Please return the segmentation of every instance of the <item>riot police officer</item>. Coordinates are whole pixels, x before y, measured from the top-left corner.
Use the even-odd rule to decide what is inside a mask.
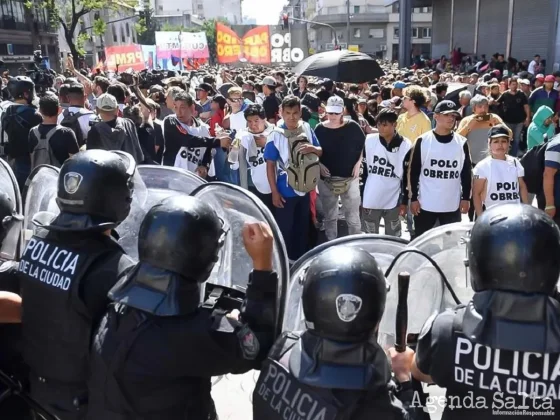
[[[109,303],[107,295],[122,272],[134,264],[112,236],[113,229],[129,215],[133,191],[133,178],[136,166],[134,159],[128,153],[93,150],[78,153],[67,160],[60,169],[56,202],[61,212],[49,224],[33,219],[38,229],[27,245],[19,266],[22,279],[22,311],[24,359],[30,368],[30,395],[62,420],[82,418],[85,414],[89,368],[89,353],[91,338]]]
[[[19,281],[17,274],[17,266],[18,262],[10,259],[5,259],[3,252],[0,252],[0,323],[17,323],[21,322],[21,303]],[[0,249],[7,245],[11,248],[17,247],[18,236],[21,226],[22,216],[16,213],[15,204],[11,198],[4,191],[0,191]],[[4,244],[6,239],[10,242],[16,243]],[[13,230],[16,231],[14,236]]]
[[[447,388],[447,402],[443,418],[461,419],[472,418],[483,420],[510,413],[517,418],[528,419],[538,415],[558,415],[560,408],[560,303],[554,298],[560,271],[560,230],[549,216],[533,206],[516,204],[504,204],[487,209],[473,226],[468,247],[468,258],[474,295],[468,303],[433,316],[425,324],[420,335],[413,367],[413,376],[419,380]]]
[[[225,288],[214,288],[205,301],[201,301],[202,292],[217,260],[228,230],[211,206],[199,198],[182,195],[168,197],[149,210],[141,224],[138,243],[139,264],[117,284],[110,294],[115,303],[111,305],[96,335],[93,348],[88,419],[168,419],[216,420],[214,403],[211,397],[211,377],[228,373],[243,373],[258,367],[273,343],[278,279],[272,268],[273,237],[269,225],[257,223],[243,226],[243,237],[246,250],[254,263],[239,318],[225,309],[221,302],[231,298]]]
[[[383,349],[372,339],[384,311],[387,289],[386,280],[374,257],[364,250],[350,247],[333,247],[324,251],[313,260],[305,273],[302,302],[307,331],[301,333],[287,332],[276,342],[263,365],[253,396],[253,420],[279,420],[288,418],[309,419],[345,419],[352,420],[378,418],[388,419],[409,418],[408,406],[412,401],[410,378],[410,365],[413,353],[410,349],[398,355],[391,348],[391,355],[396,378],[401,383],[397,386],[392,379],[390,367]]]
[[[26,76],[17,76],[10,79],[8,83],[8,89],[13,99],[13,104],[7,106],[1,114],[0,146],[4,149],[0,151],[0,156],[7,156],[10,160],[12,166],[21,191],[23,191],[24,184],[31,171],[31,163],[27,140],[31,129],[42,122],[42,118],[37,111],[36,107],[32,105],[35,98],[35,86],[32,80]]]

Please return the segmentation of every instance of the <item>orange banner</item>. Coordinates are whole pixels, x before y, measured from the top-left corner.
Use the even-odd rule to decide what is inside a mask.
[[[255,64],[270,64],[270,53],[269,30],[268,26],[259,26],[246,32],[242,37],[238,36],[231,28],[220,23],[216,23],[216,39],[217,57],[219,63],[247,62]]]
[[[116,71],[118,65],[119,72],[123,72],[130,68],[136,71],[140,71],[146,68],[143,55],[142,48],[140,45],[134,44],[129,45],[105,47],[106,63],[107,70]]]

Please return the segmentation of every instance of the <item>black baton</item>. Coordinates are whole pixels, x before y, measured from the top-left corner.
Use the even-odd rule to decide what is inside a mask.
[[[402,272],[398,274],[398,300],[396,318],[396,338],[395,347],[396,351],[400,353],[406,350],[407,341],[408,309],[407,302],[410,278],[410,274],[407,272]]]

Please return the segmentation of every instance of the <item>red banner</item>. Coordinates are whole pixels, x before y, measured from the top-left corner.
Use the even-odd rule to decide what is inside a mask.
[[[118,66],[118,71],[123,72],[128,69],[132,69],[136,71],[140,71],[146,68],[141,45],[132,44],[131,45],[115,46],[105,48],[106,64],[107,69],[111,71],[116,71]]]
[[[248,62],[255,64],[271,64],[270,53],[269,30],[268,26],[259,26],[252,29],[247,32],[241,37],[229,27],[220,23],[216,23],[216,39],[217,57],[219,63]]]

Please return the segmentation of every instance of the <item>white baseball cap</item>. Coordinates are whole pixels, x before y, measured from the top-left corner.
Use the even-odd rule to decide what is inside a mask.
[[[100,95],[97,99],[96,104],[96,108],[97,108],[103,111],[113,111],[117,109],[118,109],[118,103],[116,99],[113,95],[106,93]]]
[[[344,109],[344,102],[342,98],[336,95],[330,96],[327,102],[326,111],[327,113],[331,113],[342,114]]]
[[[519,79],[519,84],[529,85],[531,84],[529,80],[527,79]]]

